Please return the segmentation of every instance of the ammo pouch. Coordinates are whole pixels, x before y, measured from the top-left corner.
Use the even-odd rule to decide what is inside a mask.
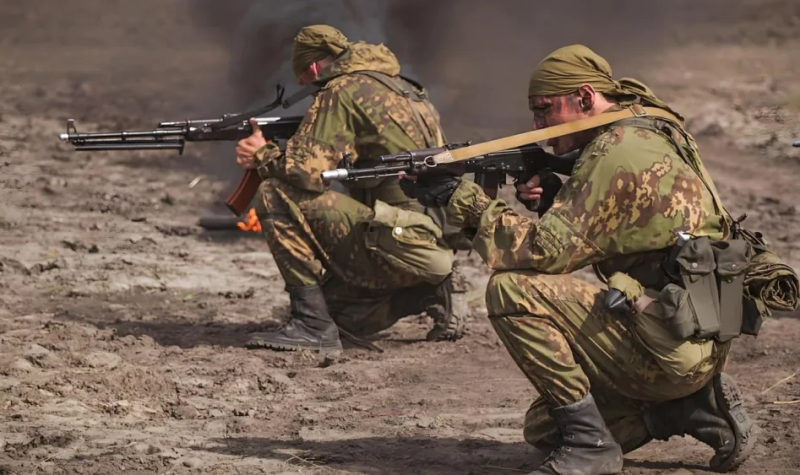
[[[713,242],[706,236],[689,239],[682,245],[676,245],[667,263],[666,273],[673,280],[660,291],[657,300],[662,306],[669,330],[676,339],[704,339],[714,338],[720,342],[726,342],[740,335],[742,331],[743,313],[744,277],[751,259],[752,247],[747,241],[739,239]]]

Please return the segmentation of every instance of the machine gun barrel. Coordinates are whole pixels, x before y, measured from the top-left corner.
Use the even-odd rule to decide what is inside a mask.
[[[59,135],[60,140],[72,144],[77,151],[157,150],[178,150],[181,155],[186,142],[209,141],[233,141],[246,137],[252,133],[252,128],[247,121],[221,129],[213,127],[226,119],[208,119],[159,122],[157,129],[113,132],[85,133],[78,133],[71,118],[67,123],[67,132]],[[303,117],[291,116],[293,117],[261,117],[255,119],[266,138],[271,140],[288,139],[294,134]]]
[[[236,141],[251,135],[254,129],[248,121],[254,117],[264,137],[270,141],[289,140],[296,132],[303,120],[303,116],[279,117],[259,117],[279,107],[286,109],[319,91],[321,86],[316,84],[307,86],[286,99],[283,98],[284,90],[283,85],[277,84],[277,98],[273,102],[251,110],[235,114],[223,114],[221,118],[213,119],[193,119],[178,121],[163,121],[152,131],[131,131],[95,133],[78,133],[73,119],[67,120],[67,132],[58,136],[61,141],[68,142],[80,151],[141,150],[159,150],[170,149],[182,154],[186,142],[211,141]],[[256,170],[247,169],[236,187],[225,202],[229,209],[237,216],[241,216],[252,201],[261,183],[261,178]]]
[[[184,148],[184,142],[180,140],[166,140],[162,141],[134,141],[112,142],[104,143],[100,142],[91,144],[81,145],[75,145],[75,151],[103,151],[126,150],[162,150],[166,149],[181,150]]]
[[[157,139],[161,137],[175,136],[185,134],[187,129],[174,128],[169,129],[159,129],[147,131],[126,131],[106,133],[80,133],[68,131],[59,135],[60,140],[72,143],[74,144],[87,141],[99,141],[103,140],[112,141],[114,140],[123,141],[129,138],[150,138]],[[69,131],[69,125],[74,125],[74,122],[67,125]]]
[[[59,135],[60,140],[71,144],[76,151],[88,151],[173,150],[182,155],[186,142],[215,141],[233,141],[242,139],[252,134],[252,127],[247,120],[232,122],[228,114],[219,119],[196,119],[177,121],[163,121],[153,130],[140,130],[115,132],[79,133],[72,119],[67,120],[67,132]],[[258,190],[261,180],[256,170],[247,170],[237,186],[225,202],[228,207],[235,215],[240,216],[244,213]],[[256,117],[256,121],[264,137],[274,142],[290,139],[297,130],[303,118],[302,116],[289,116],[287,117]]]

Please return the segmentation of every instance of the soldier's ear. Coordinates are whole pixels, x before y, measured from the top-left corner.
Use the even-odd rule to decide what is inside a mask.
[[[588,111],[592,109],[594,105],[595,92],[591,85],[585,84],[580,87],[578,91],[579,99],[579,105],[583,111]]]

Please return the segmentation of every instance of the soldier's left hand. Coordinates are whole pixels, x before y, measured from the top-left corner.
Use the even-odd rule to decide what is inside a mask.
[[[400,181],[400,186],[402,190],[407,197],[415,199],[424,207],[441,207],[446,206],[455,190],[461,182],[460,177],[448,174],[440,173],[431,173],[429,174],[424,174],[414,177],[403,177]]]
[[[235,150],[237,158],[237,162],[243,169],[252,169],[256,167],[254,160],[255,153],[268,143],[254,118],[248,119],[253,131],[251,135],[238,141]]]

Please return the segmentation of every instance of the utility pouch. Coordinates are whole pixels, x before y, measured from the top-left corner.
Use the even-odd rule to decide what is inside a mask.
[[[739,239],[726,241],[714,242],[713,248],[717,266],[716,272],[719,284],[720,312],[720,329],[716,339],[723,343],[737,337],[742,333],[743,317],[744,278],[751,259],[752,248],[747,241]]]
[[[745,273],[750,263],[752,248],[747,241],[739,239],[713,242],[704,236],[684,241],[674,252],[671,275],[674,281],[663,288],[658,297],[673,336],[679,339],[695,338],[701,340],[713,338],[724,343],[742,334],[744,310],[743,302]]]
[[[689,302],[689,292],[678,285],[674,284],[667,284],[660,292],[657,299],[663,310],[663,314],[669,330],[672,336],[678,340],[684,340],[693,337],[697,331],[697,320],[695,311],[693,307]]]
[[[717,267],[713,248],[707,236],[687,240],[677,251],[675,258],[677,276],[681,285],[669,284],[662,289],[658,299],[664,307],[665,317],[669,319],[671,331],[676,338],[681,339],[691,338],[704,339],[716,336],[720,329],[720,305],[715,272]]]
[[[745,294],[742,299],[742,303],[743,311],[741,333],[747,335],[754,336],[758,335],[763,322],[770,314],[769,309],[767,309],[762,300],[753,298]]]

